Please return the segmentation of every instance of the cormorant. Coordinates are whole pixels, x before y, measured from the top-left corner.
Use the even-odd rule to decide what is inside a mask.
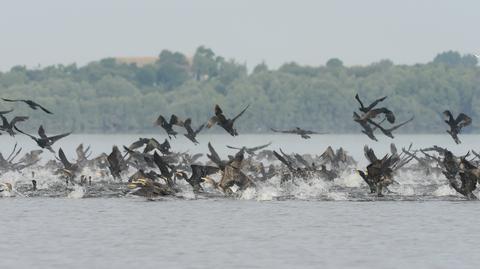
[[[223,113],[223,112],[218,103],[215,107],[215,116],[211,117],[207,124],[207,128],[211,128],[213,125],[217,124],[219,125],[226,130],[229,134],[233,136],[237,136],[238,134],[237,130],[234,128],[234,124],[237,119],[248,109],[250,105],[248,105],[236,116],[232,119],[227,119]]]
[[[449,110],[445,110],[442,114],[446,117],[445,122],[449,125],[450,129],[446,131],[451,135],[454,140],[456,144],[460,144],[461,142],[458,137],[458,134],[461,132],[462,128],[467,126],[471,124],[472,120],[470,117],[463,113],[459,114],[455,120],[453,116]]]
[[[184,124],[176,115],[172,114],[169,121],[167,122],[165,118],[161,115],[160,114],[157,120],[156,119],[156,124],[160,126],[166,131],[169,138],[172,136],[176,137],[176,136],[178,133],[172,129],[174,125],[181,126],[181,128]]]
[[[271,145],[272,142],[267,143],[269,144],[262,145],[255,147],[250,148],[244,147],[242,147],[240,148],[227,145],[227,148],[239,150],[243,149],[244,151],[250,155],[255,155],[255,152],[259,150],[263,149]]]
[[[277,130],[272,128],[270,129],[274,132],[282,133],[295,134],[299,135],[304,139],[308,139],[312,137],[308,135],[315,134],[323,134],[325,133],[321,133],[307,130],[302,129],[298,127],[295,127],[295,129],[289,130]]]
[[[39,108],[44,111],[44,112],[50,114],[54,114],[48,110],[44,107],[37,103],[31,100],[26,100],[14,99],[10,99],[2,98],[4,101],[9,102],[23,102],[27,104],[31,109],[36,110]]]
[[[71,134],[71,132],[58,135],[49,137],[46,136],[45,131],[42,124],[39,126],[38,133],[40,137],[40,138],[35,137],[20,130],[15,126],[14,127],[15,130],[23,134],[28,136],[34,140],[37,144],[39,147],[47,149],[53,153],[55,153],[51,146],[57,141]]]
[[[16,134],[13,130],[14,127],[17,122],[21,122],[26,120],[30,118],[26,116],[17,116],[13,118],[10,122],[4,116],[0,114],[0,116],[2,120],[2,125],[0,126],[0,130],[7,132],[10,136],[14,136]]]
[[[184,121],[184,126],[187,132],[188,133],[183,135],[195,144],[195,145],[200,143],[196,140],[196,138],[197,134],[204,128],[205,124],[200,125],[196,130],[193,130],[192,126],[191,128],[191,119],[189,118]]]

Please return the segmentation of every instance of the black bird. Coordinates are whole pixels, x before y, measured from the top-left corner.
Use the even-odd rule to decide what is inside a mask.
[[[358,94],[356,94],[355,97],[355,99],[359,102],[360,106],[359,110],[364,113],[367,113],[372,109],[379,103],[386,99],[388,97],[386,96],[385,96],[376,100],[367,107],[365,107],[360,99]]]
[[[184,121],[184,126],[187,132],[188,133],[183,135],[186,137],[196,145],[196,144],[200,144],[199,143],[196,139],[197,134],[204,128],[205,124],[203,124],[200,126],[195,130],[191,127],[191,119],[189,118]]]
[[[71,134],[71,132],[58,135],[49,137],[46,136],[45,131],[43,127],[43,125],[41,125],[38,130],[38,135],[39,133],[40,138],[35,137],[20,130],[15,126],[14,127],[15,130],[23,134],[28,136],[34,140],[36,142],[39,147],[47,149],[53,153],[55,153],[51,146],[57,141]]]
[[[134,150],[139,148],[145,145],[145,147],[143,151],[143,153],[148,153],[155,149],[157,149],[164,154],[170,154],[170,145],[167,139],[165,139],[165,142],[161,144],[155,139],[153,138],[139,138],[139,139],[131,144],[128,148],[130,150]]]
[[[165,118],[161,115],[160,114],[157,120],[156,119],[156,124],[162,127],[166,132],[170,139],[173,135],[175,138],[178,133],[172,129],[174,125],[181,126],[181,128],[184,124],[183,123],[176,115],[172,114],[169,121],[167,122]]]
[[[13,130],[14,127],[17,122],[21,122],[26,120],[30,118],[25,116],[20,116],[14,117],[9,123],[8,121],[1,113],[0,116],[2,120],[2,125],[0,126],[0,130],[5,131],[11,136],[13,136],[16,134]]]
[[[375,126],[375,127],[379,128],[382,132],[383,133],[387,136],[393,139],[394,137],[392,132],[397,129],[410,122],[413,121],[414,117],[412,116],[410,119],[404,122],[387,129],[382,127],[381,125],[376,123],[372,121],[369,122]]]
[[[251,155],[255,155],[255,152],[262,149],[267,147],[271,145],[271,142],[267,143],[269,144],[262,145],[255,147],[250,148],[244,147],[242,147],[240,148],[227,145],[227,148],[240,150],[242,149],[247,153]]]
[[[78,164],[73,163],[69,162],[62,148],[60,148],[58,154],[59,154],[59,158],[64,167],[62,170],[63,172],[69,176],[71,180],[76,177],[77,174],[80,170],[80,168]]]
[[[295,129],[289,130],[277,130],[272,128],[270,129],[274,132],[282,133],[295,134],[300,135],[303,139],[307,139],[311,138],[310,134],[326,134],[324,133],[316,132],[302,129],[298,127],[295,127]]]
[[[37,103],[33,101],[29,100],[13,99],[9,99],[3,98],[1,99],[7,102],[23,102],[27,104],[31,109],[36,110],[39,108],[45,112],[49,114],[54,114],[48,110],[44,107]]]
[[[192,172],[191,176],[189,178],[185,171],[177,171],[176,174],[185,179],[193,188],[194,192],[203,191],[203,189],[200,184],[201,183],[205,181],[205,177],[209,176],[209,175],[217,173],[217,172],[221,170],[217,167],[209,166],[197,165],[194,164],[190,165]]]
[[[237,119],[248,109],[250,105],[248,105],[236,116],[232,119],[227,119],[223,113],[223,112],[218,103],[215,107],[215,116],[211,117],[207,124],[207,128],[211,128],[213,125],[217,124],[219,125],[226,130],[229,134],[233,136],[237,136],[238,134],[237,130],[234,128],[234,124]]]
[[[370,120],[376,118],[378,115],[383,114],[384,114],[388,122],[393,123],[395,122],[395,117],[392,111],[384,107],[382,108],[372,109],[370,110],[366,113],[359,117],[359,120],[365,121],[366,120]]]
[[[121,179],[121,175],[120,175],[122,171],[127,169],[125,162],[120,151],[117,146],[113,146],[112,151],[108,156],[107,159],[108,169],[109,167],[110,172],[114,179]]]
[[[445,110],[443,113],[445,117],[445,122],[449,125],[450,129],[446,131],[451,135],[454,140],[456,144],[460,144],[461,142],[458,137],[458,134],[461,132],[462,128],[467,126],[471,124],[472,120],[470,117],[463,113],[459,114],[455,120],[453,116],[449,110]]]
[[[362,128],[363,128],[362,133],[366,134],[369,138],[375,141],[378,141],[374,134],[374,130],[377,128],[372,128],[369,123],[372,120],[362,120],[360,116],[355,112],[353,112],[353,118],[355,122],[359,123]]]

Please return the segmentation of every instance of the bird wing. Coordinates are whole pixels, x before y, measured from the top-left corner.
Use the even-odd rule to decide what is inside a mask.
[[[445,110],[443,113],[443,114],[445,118],[445,122],[448,124],[452,123],[453,122],[454,122],[453,116],[449,110]]]
[[[459,126],[457,127],[462,128],[471,124],[472,120],[470,117],[463,113],[460,113],[456,119],[455,122]]]
[[[210,118],[207,123],[207,128],[210,128],[218,122],[218,117],[216,116],[214,116]]]
[[[365,116],[370,119],[375,117],[380,114],[384,114],[387,119],[390,123],[394,123],[395,121],[395,117],[392,111],[384,107],[376,109],[374,109],[370,110]]]
[[[50,137],[48,137],[48,141],[49,140],[52,142],[50,143],[54,143],[62,138],[63,138],[71,134],[71,132],[67,133],[66,133]]]
[[[277,130],[272,128],[270,129],[274,132],[283,133],[292,133],[296,134],[298,132],[295,130]]]
[[[231,146],[227,145],[226,147],[231,149],[235,149],[240,150],[241,148]]]
[[[327,159],[331,161],[332,160],[335,158],[335,154],[331,146],[328,146],[324,153],[323,153],[319,156],[323,159]]]
[[[217,105],[219,104],[215,105],[214,112],[215,110],[215,115],[223,115],[223,112],[219,105]]]
[[[404,122],[394,126],[393,127],[388,129],[388,131],[392,132],[393,131],[412,121],[414,120],[414,116],[412,116],[412,117]]]
[[[355,96],[355,98],[358,102],[360,104],[360,108],[363,109],[365,108],[362,102],[359,97],[358,92]]]
[[[166,122],[165,118],[161,115],[160,114],[156,121],[156,123],[155,121],[156,125],[165,126],[167,122]]]
[[[383,97],[376,100],[367,107],[366,110],[369,111],[373,108],[379,103],[386,99],[388,97],[386,96]]]
[[[172,114],[169,122],[172,125],[176,125],[182,127],[184,126],[184,122],[174,114]]]
[[[40,109],[49,114],[54,114],[52,112],[46,109],[46,108],[39,104],[35,102],[33,102],[34,104],[40,108]]]
[[[37,141],[37,138],[29,134],[22,131],[15,126],[14,125],[14,129],[20,133],[21,133],[28,136],[34,140]]]
[[[289,162],[279,154],[275,151],[273,151],[274,156],[281,162],[288,167],[289,170],[294,170],[290,162]]]
[[[224,165],[218,154],[213,147],[209,141],[208,146],[208,148],[210,152],[210,154],[207,154],[207,156],[209,159],[220,167],[224,166]]]
[[[302,156],[298,154],[294,154],[295,159],[300,163],[306,167],[309,168],[311,168],[311,166]]]
[[[11,126],[13,126],[18,122],[20,122],[28,120],[30,118],[27,116],[18,116],[14,117],[10,123]],[[3,119],[3,116],[2,117]]]
[[[148,139],[144,138],[138,138],[140,139],[136,141],[131,144],[128,148],[132,150],[134,150],[141,147],[147,143],[148,141]]]
[[[216,173],[220,170],[218,167],[208,166],[198,165],[192,164],[190,166],[192,170],[192,174],[194,174],[199,177],[205,177],[212,174]]]
[[[8,128],[9,124],[8,120],[4,116],[0,114],[0,116],[2,120],[2,127],[4,128]]]
[[[72,167],[72,165],[68,160],[65,155],[65,154],[62,149],[61,147],[59,150],[59,156],[60,160],[64,166],[64,167],[68,169]]]
[[[255,147],[251,148],[248,149],[251,151],[256,151],[267,147],[271,145],[272,143],[273,142],[269,142],[269,143]]]
[[[249,108],[250,104],[246,106],[237,116],[232,119],[233,122],[241,116],[242,116],[243,113]]]
[[[12,99],[3,98],[1,99],[7,102],[20,102],[24,100]]]
[[[378,160],[378,159],[375,154],[373,150],[374,149],[369,148],[366,144],[364,147],[364,152],[365,156],[370,162],[371,163],[372,163]]]
[[[48,139],[48,137],[46,135],[45,131],[42,124],[41,126],[40,124],[39,130],[38,128],[38,133],[40,137],[44,139]]]
[[[155,163],[159,169],[163,177],[170,177],[170,173],[168,164],[167,164],[157,152],[154,152],[153,158]]]
[[[200,133],[203,128],[204,128],[205,124],[200,125],[195,131],[195,135],[196,134]]]
[[[184,122],[184,127],[187,131],[187,133],[194,133],[194,132],[191,126],[191,118],[187,118]]]

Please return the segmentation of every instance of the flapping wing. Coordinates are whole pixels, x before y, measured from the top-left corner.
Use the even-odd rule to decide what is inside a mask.
[[[196,134],[200,133],[203,128],[204,128],[205,124],[200,125],[195,131],[195,135]]]
[[[154,152],[153,158],[155,163],[159,169],[162,175],[163,176],[168,178],[170,175],[171,174],[169,168],[168,164],[167,164],[157,152]]]
[[[388,129],[390,132],[395,130],[414,120],[414,116],[412,116],[412,117],[404,122],[394,126],[392,128]]]
[[[248,149],[251,151],[255,151],[260,150],[269,146],[273,143],[271,142],[269,142],[269,143],[255,147]]]
[[[11,126],[13,126],[18,122],[22,122],[27,120],[30,118],[27,116],[18,116],[14,117],[10,123]]]
[[[48,110],[44,107],[41,105],[37,103],[35,103],[38,107],[46,113],[49,114],[54,114],[52,112]]]
[[[232,149],[240,150],[241,148],[231,146],[227,145],[226,147]]]
[[[209,141],[208,146],[208,148],[210,152],[210,154],[207,154],[207,156],[209,159],[220,167],[224,166],[224,165],[218,154],[213,147]]]
[[[176,125],[182,127],[184,126],[184,122],[180,119],[174,114],[172,114],[169,122],[172,125]]]
[[[20,133],[21,133],[28,136],[34,140],[35,140],[36,142],[37,138],[29,134],[22,131],[15,126],[14,125],[14,129]]]
[[[0,116],[2,120],[2,125],[6,128],[8,128],[9,124],[8,120],[4,116],[0,114]]]
[[[54,143],[59,140],[71,134],[71,132],[67,133],[66,133],[50,137],[47,138],[52,142],[50,143]]]
[[[381,102],[387,98],[387,96],[385,96],[376,100],[365,109],[368,111],[374,108],[377,104]]]
[[[380,114],[384,114],[388,122],[393,123],[395,122],[395,117],[392,111],[384,107],[383,108],[373,109],[368,112],[369,119],[370,118],[374,118],[378,115]]]
[[[138,138],[140,139],[136,141],[131,144],[128,148],[132,150],[138,149],[139,148],[145,145],[148,141],[148,139],[144,138]]]
[[[273,151],[274,156],[281,162],[288,167],[288,169],[292,171],[294,170],[290,162],[289,162],[279,154],[275,151]]]
[[[458,126],[458,127],[462,128],[471,124],[472,123],[472,119],[470,117],[463,113],[460,113],[458,117],[456,118],[455,122]]]
[[[199,165],[191,164],[192,174],[198,175],[200,177],[205,177],[212,174],[216,173],[220,170],[218,167],[208,166]]]
[[[246,106],[237,116],[232,119],[233,122],[237,120],[240,116],[242,116],[245,111],[249,108],[250,104]]]
[[[59,150],[59,156],[60,160],[64,166],[64,167],[68,169],[72,167],[72,165],[68,160],[65,155],[65,154],[62,149],[61,147]]]
[[[219,105],[217,105],[219,104],[215,105],[214,112],[215,110],[215,115],[223,115],[223,112]]]
[[[187,131],[187,133],[194,133],[194,132],[191,126],[191,118],[187,118],[184,122],[184,126]]]
[[[41,126],[40,124],[39,130],[38,128],[38,133],[41,138],[44,139],[48,139],[48,137],[46,135],[45,131],[42,124]]]
[[[374,149],[369,148],[366,144],[364,147],[364,151],[365,157],[370,161],[368,162],[372,163],[378,160],[378,159],[373,150]]]
[[[20,102],[24,100],[12,99],[2,98],[3,101],[10,102]]]
[[[162,115],[159,115],[159,116],[156,121],[156,123],[155,121],[156,125],[165,126],[167,123],[165,119]]]
[[[274,132],[281,133],[291,133],[295,134],[298,132],[295,130],[277,130],[272,128],[270,129]]]
[[[355,98],[358,102],[360,105],[360,109],[364,109],[365,108],[362,102],[359,97],[358,92],[355,96]]]

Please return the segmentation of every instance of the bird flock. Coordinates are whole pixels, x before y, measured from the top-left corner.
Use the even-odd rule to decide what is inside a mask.
[[[363,169],[357,169],[358,162],[341,147],[335,150],[329,146],[320,155],[285,153],[282,149],[268,150],[272,143],[253,147],[237,146],[226,146],[237,153],[222,158],[210,142],[207,155],[173,151],[169,141],[176,138],[181,127],[185,130],[184,136],[195,145],[200,144],[196,136],[205,128],[209,129],[217,125],[233,136],[239,135],[235,124],[251,105],[246,106],[234,118],[228,118],[220,106],[215,105],[212,117],[202,124],[193,125],[191,118],[184,119],[172,114],[168,120],[161,114],[154,123],[163,129],[168,137],[161,143],[154,138],[140,138],[127,146],[113,146],[111,152],[92,157],[91,149],[81,144],[76,149],[76,160],[69,160],[63,149],[54,150],[53,145],[72,132],[48,136],[42,124],[38,129],[38,137],[27,133],[16,126],[28,121],[29,116],[16,116],[9,120],[5,117],[15,110],[0,111],[1,122],[0,131],[14,137],[20,133],[33,139],[40,149],[31,151],[20,156],[22,149],[17,143],[6,157],[0,153],[0,173],[8,175],[15,173],[21,175],[20,183],[0,182],[0,196],[60,196],[79,187],[86,196],[118,196],[133,195],[144,196],[150,199],[167,196],[180,197],[186,188],[196,195],[218,195],[235,197],[250,189],[256,189],[263,184],[275,184],[282,186],[327,182],[332,183],[353,171],[363,180],[364,184],[354,190],[347,190],[353,193],[366,193],[370,198],[396,194],[389,188],[401,184],[394,178],[403,172],[408,171],[443,178],[450,187],[468,200],[478,199],[474,193],[480,181],[480,154],[472,150],[463,156],[456,156],[448,149],[436,146],[414,150],[412,145],[399,151],[393,142],[390,148],[391,153],[379,158],[371,147],[364,146],[364,152],[368,165]],[[397,124],[394,112],[386,107],[377,107],[388,98],[382,97],[365,106],[358,94],[354,98],[359,104],[358,111],[353,111],[353,121],[360,125],[362,133],[376,142],[376,131],[394,139],[394,131],[414,120],[413,116]],[[470,117],[461,112],[456,118],[447,110],[442,113],[449,128],[447,132],[457,144],[461,143],[458,134],[473,121]],[[294,127],[290,130],[281,130],[270,128],[273,132],[299,135],[302,139],[310,139],[312,135],[324,133]],[[24,103],[32,109],[53,115],[51,111],[31,100],[1,99],[7,103]],[[55,158],[40,165],[42,150],[47,150],[55,154]],[[39,185],[40,175],[45,170],[56,180],[45,180]]]

